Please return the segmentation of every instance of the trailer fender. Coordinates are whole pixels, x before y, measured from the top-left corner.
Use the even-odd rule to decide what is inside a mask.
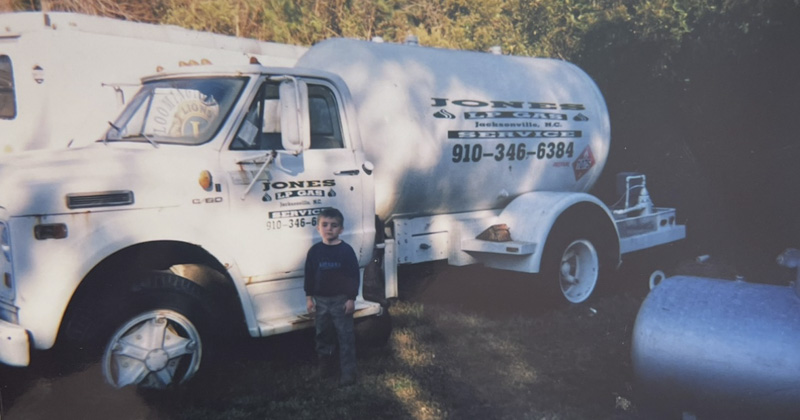
[[[585,193],[563,192],[530,192],[516,197],[505,207],[497,218],[497,222],[508,225],[513,241],[531,244],[532,253],[524,256],[499,255],[485,256],[480,260],[490,267],[523,272],[536,273],[540,271],[544,249],[557,224],[581,224],[587,228],[601,233],[605,250],[604,255],[614,260],[615,267],[619,262],[619,236],[610,211],[598,198]]]

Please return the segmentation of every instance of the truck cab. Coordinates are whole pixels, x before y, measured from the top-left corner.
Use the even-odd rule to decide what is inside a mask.
[[[258,338],[314,325],[306,312],[303,281],[305,253],[319,238],[315,228],[320,210],[337,207],[346,217],[342,239],[352,246],[363,268],[373,257],[375,228],[371,165],[360,151],[359,137],[350,130],[347,89],[337,84],[336,76],[249,65],[221,72],[194,70],[144,80],[142,88],[100,141],[84,148],[19,155],[0,164],[4,187],[0,194],[5,258],[0,329],[5,337],[0,355],[6,364],[27,365],[29,348],[48,349],[58,340],[94,345],[94,351],[100,354],[106,380],[116,387],[134,384],[162,387],[189,379],[197,369],[210,336],[222,331],[239,331]],[[356,318],[384,314],[381,304],[358,296]],[[131,337],[143,334],[152,337],[171,337],[173,346],[161,338],[135,344]]]

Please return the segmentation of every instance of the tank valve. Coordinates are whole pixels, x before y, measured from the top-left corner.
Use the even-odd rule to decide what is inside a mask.
[[[654,206],[646,186],[646,177],[640,173],[635,175],[629,175],[625,177],[624,208],[613,210],[613,214],[623,216],[635,212],[640,212],[639,215],[645,215],[653,213]],[[639,188],[638,197],[631,197],[631,190]],[[630,205],[635,199],[636,205]],[[637,181],[640,182],[636,185],[632,184]]]
[[[777,263],[782,266],[797,269],[797,274],[794,283],[794,289],[797,296],[800,297],[800,250],[791,248],[790,248],[783,251],[777,258]]]
[[[653,208],[653,204],[649,196],[649,193],[646,187],[643,184],[638,198],[637,208],[638,207],[642,208],[644,214],[648,214],[652,213]]]
[[[637,211],[641,211],[641,215],[651,214],[653,211],[653,203],[649,197],[649,193],[645,186],[642,184],[639,194],[637,204],[633,206],[621,209],[613,210],[613,213],[619,215],[626,215],[629,213]]]

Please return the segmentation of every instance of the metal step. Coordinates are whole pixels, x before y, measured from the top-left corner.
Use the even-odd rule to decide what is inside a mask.
[[[517,255],[521,256],[534,254],[536,247],[536,243],[530,242],[514,241],[498,242],[475,239],[466,239],[461,241],[461,250],[463,251],[488,253],[508,255]]]
[[[260,335],[264,337],[312,327],[314,326],[314,319],[313,314],[303,313],[290,314],[286,316],[267,319],[258,319]],[[354,314],[354,318],[380,314],[383,310],[379,303],[358,300],[356,302],[356,310]]]

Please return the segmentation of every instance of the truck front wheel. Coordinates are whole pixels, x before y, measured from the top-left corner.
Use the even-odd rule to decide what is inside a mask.
[[[183,383],[192,377],[199,367],[202,357],[202,343],[200,333],[191,320],[175,310],[162,308],[150,310],[128,319],[114,331],[102,356],[102,368],[104,377],[108,383],[117,388],[129,385],[138,385],[143,387],[161,389],[173,384]]]
[[[211,331],[212,300],[201,286],[187,279],[168,272],[151,272],[141,274],[138,280],[131,282],[125,294],[115,294],[113,313],[107,313],[105,319],[111,320],[102,336],[107,337],[101,359],[103,374],[107,382],[117,388],[132,385],[148,388],[162,389],[188,381],[197,372],[209,343],[208,335]]]
[[[208,291],[192,281],[169,272],[155,271],[120,276],[118,281],[106,281],[100,288],[88,293],[80,300],[66,325],[66,343],[76,362],[91,363],[99,359],[105,381],[116,388],[132,385],[147,388],[163,389],[186,382],[197,372],[202,361],[208,359],[209,343],[213,341],[211,334],[218,330],[214,325],[215,304]]]

